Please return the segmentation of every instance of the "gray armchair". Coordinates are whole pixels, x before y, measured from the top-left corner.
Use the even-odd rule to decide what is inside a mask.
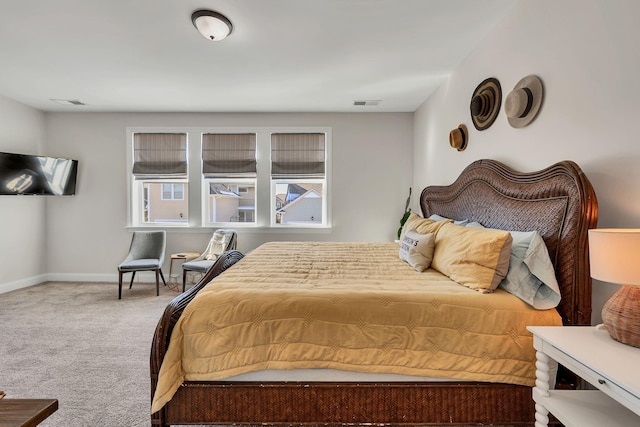
[[[238,248],[237,247],[237,234],[234,230],[228,229],[220,229],[215,231],[207,247],[200,256],[192,260],[182,264],[183,272],[183,293],[186,288],[186,278],[188,272],[194,272],[205,273],[212,267],[219,255],[226,251]]]
[[[119,285],[118,298],[121,299],[122,291],[122,283],[123,273],[132,272],[132,275],[129,289],[131,289],[136,271],[155,271],[156,277],[156,295],[159,295],[159,275],[166,287],[166,282],[161,269],[163,264],[166,244],[166,234],[164,230],[161,231],[134,231],[130,247],[129,252],[124,261],[118,266],[119,276]]]

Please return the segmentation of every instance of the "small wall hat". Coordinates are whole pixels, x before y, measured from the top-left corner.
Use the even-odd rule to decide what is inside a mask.
[[[468,141],[468,130],[464,124],[460,124],[458,127],[450,131],[449,138],[450,146],[458,150],[458,151],[462,151],[467,147]]]
[[[505,111],[509,124],[515,128],[520,128],[526,126],[534,120],[538,113],[542,103],[543,95],[543,86],[541,81],[537,76],[529,75],[520,80],[513,89],[507,96],[505,100]]]
[[[496,78],[488,78],[479,84],[474,91],[470,105],[471,118],[476,129],[481,131],[491,126],[497,117],[501,104],[502,95],[500,83]]]

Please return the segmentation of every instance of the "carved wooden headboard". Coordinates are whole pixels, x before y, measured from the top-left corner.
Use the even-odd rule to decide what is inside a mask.
[[[562,161],[540,171],[528,173],[520,173],[495,160],[479,160],[467,166],[452,185],[426,187],[421,194],[420,205],[425,218],[434,213],[451,219],[476,221],[487,227],[513,231],[539,231],[548,247],[561,291],[561,300],[558,309],[566,325],[589,325],[591,321],[591,280],[589,272],[587,230],[596,226],[598,211],[597,199],[592,185],[577,164],[571,161]]]

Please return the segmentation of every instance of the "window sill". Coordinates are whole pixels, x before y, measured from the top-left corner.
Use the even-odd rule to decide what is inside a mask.
[[[230,226],[222,226],[218,227],[212,226],[181,226],[159,225],[151,226],[127,226],[126,231],[164,230],[168,233],[211,233],[217,229],[228,228],[234,229],[239,235],[246,234],[329,234],[332,230],[331,226],[323,227],[271,227],[249,226],[240,226],[236,227]]]

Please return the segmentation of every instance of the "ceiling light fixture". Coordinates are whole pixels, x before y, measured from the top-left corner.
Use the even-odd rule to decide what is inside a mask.
[[[193,24],[204,37],[213,41],[220,41],[227,37],[233,30],[233,26],[229,19],[217,12],[203,9],[193,12],[192,19]]]

